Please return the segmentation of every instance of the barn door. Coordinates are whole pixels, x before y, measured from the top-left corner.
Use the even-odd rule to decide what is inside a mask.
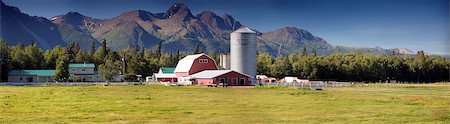
[[[241,86],[245,84],[245,79],[244,78],[240,78],[239,83],[240,87]]]

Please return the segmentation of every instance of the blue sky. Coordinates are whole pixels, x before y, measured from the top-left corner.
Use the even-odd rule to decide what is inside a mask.
[[[420,50],[436,54],[443,54],[450,55],[449,27],[449,0],[2,0],[8,5],[17,6],[23,12],[33,15],[42,16],[48,18],[66,13],[72,11],[76,11],[85,15],[103,19],[113,17],[127,11],[139,9],[149,11],[154,13],[163,12],[171,5],[175,3],[185,3],[190,9],[194,15],[199,13],[204,10],[209,10],[221,15],[228,13],[243,24],[263,32],[275,30],[281,27],[292,26],[308,30],[315,35],[323,38],[332,45],[363,47],[402,48],[407,48],[415,51]]]

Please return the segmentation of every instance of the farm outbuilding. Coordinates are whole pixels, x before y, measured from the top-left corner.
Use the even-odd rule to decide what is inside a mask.
[[[193,84],[205,85],[212,84],[226,83],[227,85],[238,86],[251,85],[251,76],[241,73],[231,70],[206,70],[192,75],[190,77],[195,80],[194,81]]]
[[[279,81],[282,83],[308,83],[309,81],[310,80],[300,79],[296,77],[285,77]]]
[[[165,82],[177,82],[177,78],[175,74],[154,74],[156,81]]]
[[[277,81],[276,78],[269,77],[265,75],[256,75],[257,83],[272,83]]]
[[[177,77],[174,73],[175,68],[171,67],[161,67],[158,72],[159,73],[154,73],[153,78],[154,79],[157,81],[164,82],[177,82]]]
[[[54,80],[55,70],[12,70],[8,75],[8,82],[53,82]]]

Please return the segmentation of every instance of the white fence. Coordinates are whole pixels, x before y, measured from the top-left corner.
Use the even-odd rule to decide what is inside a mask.
[[[328,81],[310,81],[307,83],[276,83],[278,82],[270,83],[264,83],[261,85],[270,86],[289,86],[306,87],[347,87],[352,86],[352,83],[348,82],[344,82]]]

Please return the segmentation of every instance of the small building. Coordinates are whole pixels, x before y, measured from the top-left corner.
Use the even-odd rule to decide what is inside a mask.
[[[175,74],[154,74],[156,81],[163,82],[177,82],[177,78]]]
[[[8,82],[54,82],[54,80],[55,70],[11,70],[8,74]]]
[[[158,72],[158,74],[174,74],[175,67],[161,67]]]
[[[153,75],[153,79],[155,79],[155,81],[166,82],[177,82],[177,77],[174,73],[175,68],[171,67],[161,67],[158,72],[159,73],[154,73]]]
[[[69,64],[69,71],[70,77],[69,79],[73,81],[82,82],[91,82],[96,81],[96,77],[97,79],[94,69],[95,69],[95,65],[92,63],[75,63],[73,64]]]
[[[206,71],[202,71],[189,76],[190,78],[194,80],[193,84],[203,85],[214,84],[225,83],[226,85],[237,86],[251,85],[251,76],[241,73],[231,70],[204,70]]]
[[[263,84],[269,83],[273,83],[277,81],[276,78],[269,77],[265,75],[256,75],[257,83],[265,83]]]
[[[285,77],[279,81],[282,83],[308,83],[309,81],[310,80],[305,80],[299,79],[296,77]]]

